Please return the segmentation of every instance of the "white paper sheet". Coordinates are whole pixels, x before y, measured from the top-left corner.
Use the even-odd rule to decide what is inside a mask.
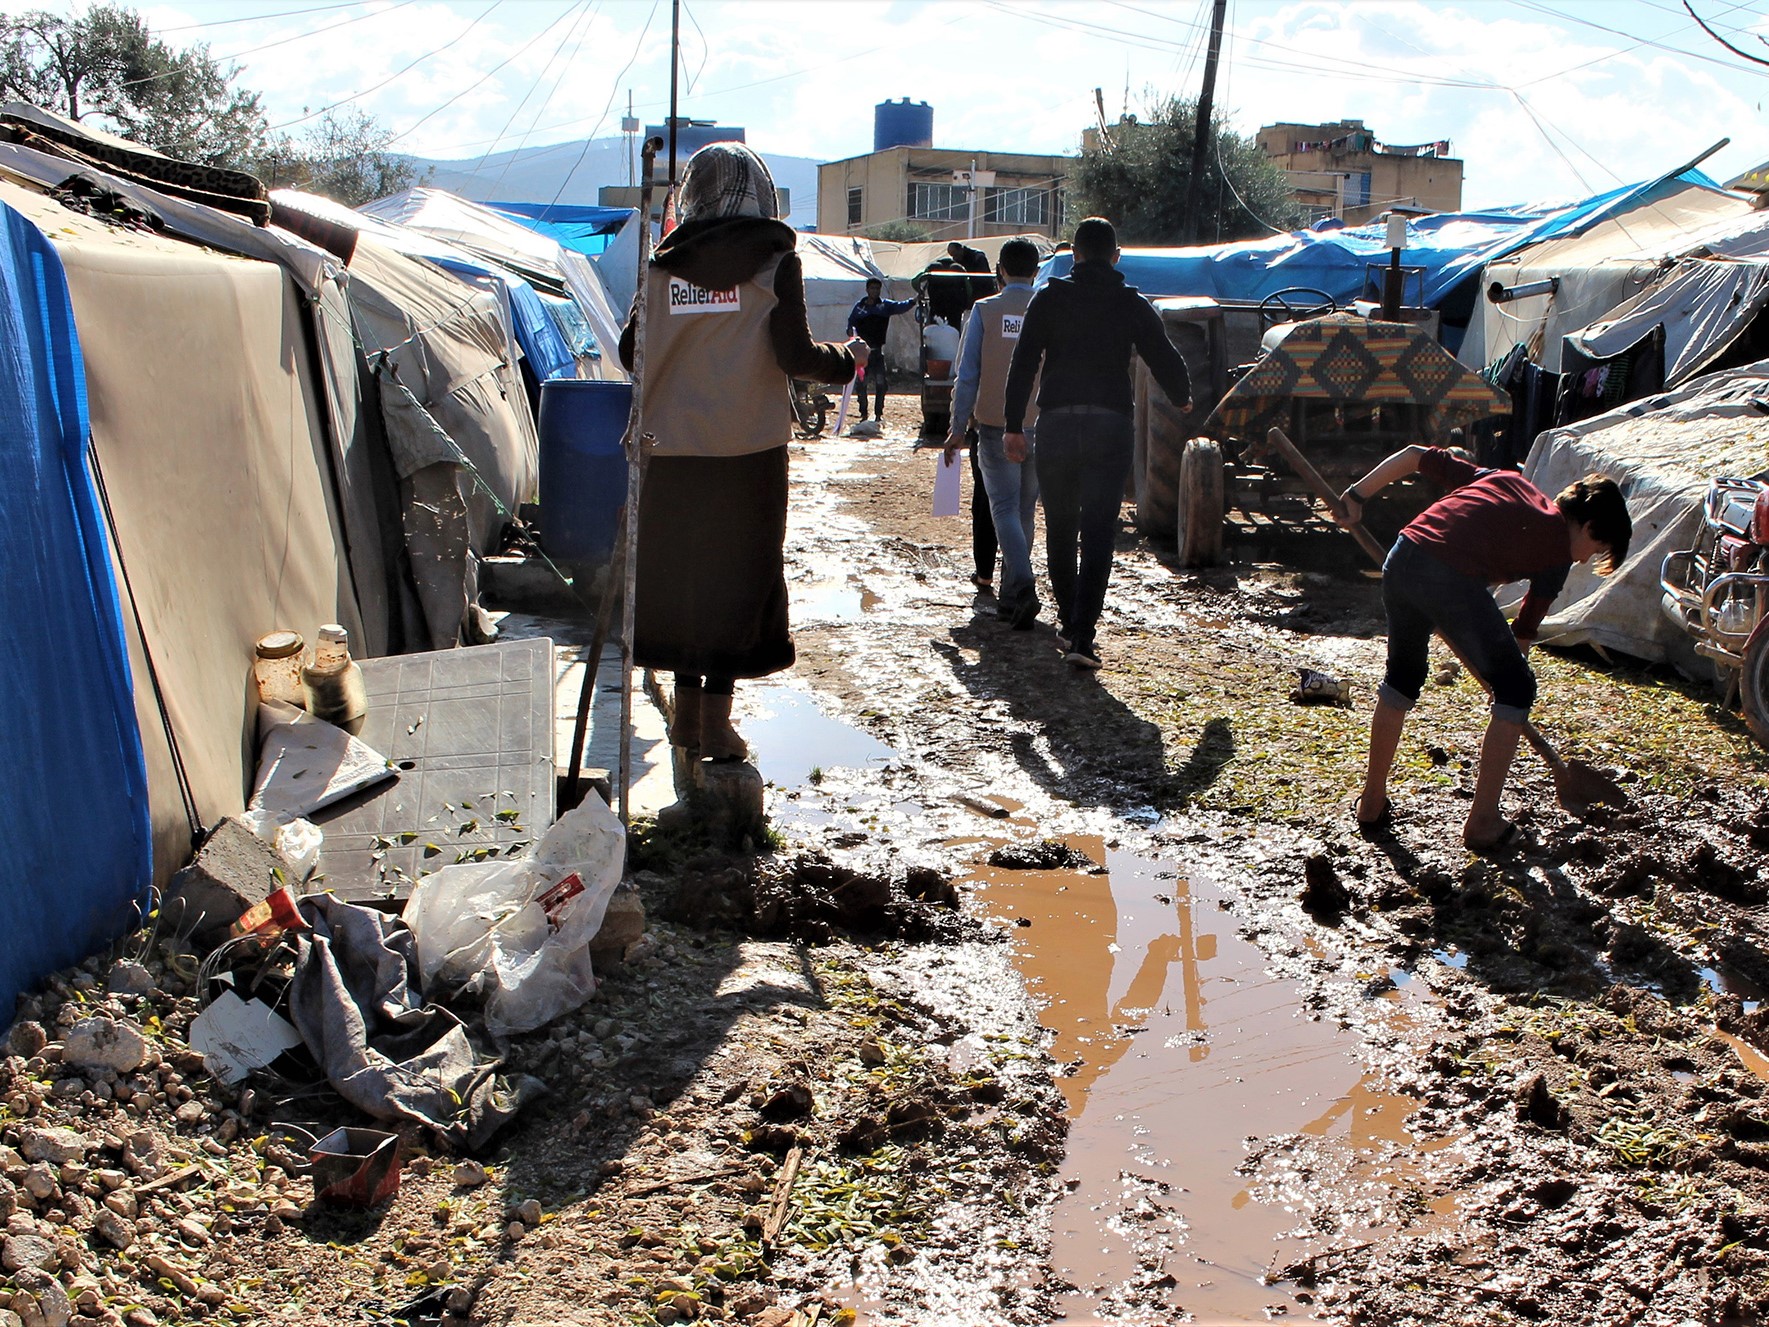
[[[961,465],[955,460],[950,460],[942,453],[936,467],[932,514],[936,517],[954,517],[960,515],[961,503]]]

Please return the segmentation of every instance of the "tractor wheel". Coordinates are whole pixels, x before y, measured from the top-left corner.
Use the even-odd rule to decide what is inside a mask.
[[[1225,514],[1224,485],[1224,465],[1220,447],[1215,441],[1199,438],[1186,442],[1180,467],[1177,531],[1177,552],[1182,565],[1193,567],[1214,565],[1221,560]]]
[[[1740,697],[1743,714],[1747,724],[1759,743],[1769,747],[1769,630],[1756,630],[1746,645],[1740,677]]]

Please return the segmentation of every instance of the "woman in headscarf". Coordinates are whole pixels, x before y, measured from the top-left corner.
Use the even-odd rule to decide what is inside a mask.
[[[659,244],[648,270],[642,429],[656,438],[640,502],[634,655],[637,665],[675,673],[675,710],[670,742],[715,759],[747,758],[747,747],[729,720],[735,681],[779,672],[794,663],[783,562],[787,507],[792,378],[844,385],[865,357],[864,343],[820,344],[811,338],[794,231],[780,220],[772,176],[759,156],[740,143],[716,143],[699,150],[688,163],[679,187],[676,228]],[[620,347],[623,363],[633,364],[634,321],[630,318]]]

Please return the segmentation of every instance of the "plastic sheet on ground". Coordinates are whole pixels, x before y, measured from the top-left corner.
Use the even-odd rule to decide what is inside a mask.
[[[497,1038],[538,1028],[586,1001],[596,988],[588,949],[624,869],[625,837],[618,820],[600,799],[594,796],[559,819],[524,859],[448,865],[418,881],[403,915],[415,938],[424,988],[440,998],[449,993],[483,993],[486,1030]]]
[[[300,910],[313,929],[299,934],[295,975],[289,989],[289,1015],[335,1090],[351,1104],[378,1120],[419,1122],[457,1145],[479,1148],[543,1087],[534,1079],[522,1079],[508,1087],[497,1076],[498,1061],[481,1057],[470,1040],[465,1025],[451,1012],[422,1000],[418,987],[416,945],[411,932],[400,919],[325,894],[301,900]]]

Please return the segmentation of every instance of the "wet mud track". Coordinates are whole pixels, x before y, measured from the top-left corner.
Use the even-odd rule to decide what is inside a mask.
[[[1470,682],[1446,666],[1409,725],[1397,771],[1393,824],[1362,836],[1349,817],[1381,655],[1380,595],[1350,542],[1323,523],[1245,522],[1228,566],[1198,574],[1174,568],[1125,526],[1101,639],[1107,669],[1092,677],[1063,666],[1048,627],[1011,633],[971,588],[968,522],[927,517],[933,454],[911,452],[906,413],[880,439],[816,442],[796,450],[789,556],[800,663],[790,675],[740,691],[738,708],[784,839],[888,852],[956,879],[965,911],[997,944],[882,946],[875,957],[932,1009],[962,1011],[975,1036],[1008,1038],[1035,1019],[1068,1133],[1057,1162],[1021,1194],[1020,1228],[979,1232],[973,1261],[875,1260],[836,1295],[874,1322],[1113,1320],[1421,1322],[1756,1322],[1769,1304],[1769,1129],[1758,991],[1769,984],[1762,756],[1704,690],[1665,675],[1543,653],[1539,722],[1565,749],[1624,778],[1632,804],[1574,819],[1555,806],[1547,771],[1521,756],[1507,802],[1523,833],[1510,853],[1474,858],[1458,840],[1485,710]],[[1304,666],[1350,681],[1351,708],[1295,706],[1288,695]]]

